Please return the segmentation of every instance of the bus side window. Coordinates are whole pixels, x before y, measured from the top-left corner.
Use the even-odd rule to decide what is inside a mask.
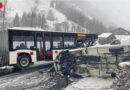
[[[13,49],[30,49],[31,46],[34,46],[34,40],[33,36],[13,36]]]
[[[54,35],[53,38],[53,48],[57,49],[61,48],[59,49],[63,48],[63,39],[61,35]]]
[[[64,48],[74,48],[75,46],[75,37],[71,36],[64,36]]]
[[[32,36],[28,36],[28,39],[26,36],[26,48],[29,49],[33,46],[34,46],[34,37]]]

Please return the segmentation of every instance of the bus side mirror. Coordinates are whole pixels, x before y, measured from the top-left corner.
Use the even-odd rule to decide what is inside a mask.
[[[34,46],[31,46],[30,49],[32,50],[36,50],[38,49]]]

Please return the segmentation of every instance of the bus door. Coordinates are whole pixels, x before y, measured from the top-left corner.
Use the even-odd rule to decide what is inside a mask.
[[[51,33],[46,33],[48,32],[44,33],[44,39],[45,45],[44,43],[45,47],[45,59],[48,60],[52,60],[52,51],[51,38]]]
[[[43,60],[44,60],[44,48],[43,41],[43,37],[42,33],[37,33],[36,36],[36,40],[37,52],[37,59],[38,61]]]

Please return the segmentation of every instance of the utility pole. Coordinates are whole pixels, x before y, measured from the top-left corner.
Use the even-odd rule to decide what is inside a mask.
[[[4,31],[5,27],[5,21],[6,9],[6,0],[4,0],[3,6],[4,4],[3,11],[3,23],[2,28]]]

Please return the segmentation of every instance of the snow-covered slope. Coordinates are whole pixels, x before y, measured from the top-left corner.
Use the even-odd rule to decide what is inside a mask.
[[[8,0],[8,4],[7,4],[9,9],[8,14],[8,16],[14,18],[15,14],[18,13],[18,15],[22,17],[22,16],[24,12],[28,13],[31,12],[34,7],[38,8],[36,9],[36,13],[44,14],[46,19],[47,19],[47,25],[49,26],[48,29],[51,30],[53,29],[54,30],[55,25],[58,24],[62,26],[64,23],[64,22],[68,24],[69,26],[68,28],[70,29],[67,31],[71,31],[72,27],[72,25],[76,27],[78,27],[79,25],[75,23],[72,21],[68,20],[66,16],[54,8],[50,7],[51,0],[15,0],[11,1],[13,0]],[[50,20],[47,18],[49,13],[50,10],[52,12],[54,16],[54,20]],[[80,26],[80,27],[81,31],[87,32],[85,31],[89,32],[89,30],[87,30],[84,28]]]
[[[15,17],[13,16],[17,13],[20,15],[24,14],[23,13],[23,12],[27,12],[31,11],[31,8],[34,7],[35,3],[36,5],[35,0],[8,0],[7,6],[8,6],[9,9],[10,7],[9,13],[10,11],[9,15],[12,17]],[[50,5],[50,1],[52,0],[39,0],[38,7],[39,11],[43,9],[49,10],[48,9],[50,8],[48,8]]]

